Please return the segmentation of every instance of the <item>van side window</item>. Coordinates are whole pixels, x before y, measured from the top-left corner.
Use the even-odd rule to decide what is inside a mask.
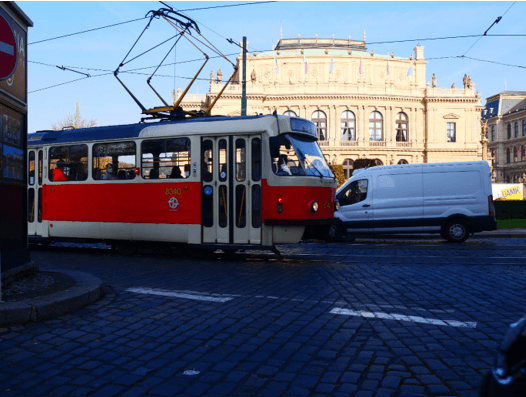
[[[348,187],[346,191],[341,194],[339,200],[341,205],[349,205],[357,203],[365,200],[367,196],[367,191],[368,183],[367,178],[363,180],[353,181]]]

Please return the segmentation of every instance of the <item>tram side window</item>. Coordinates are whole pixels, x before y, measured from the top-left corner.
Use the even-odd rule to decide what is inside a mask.
[[[30,151],[29,154],[29,176],[28,181],[29,185],[34,185],[35,181],[35,153],[34,151]]]
[[[98,144],[93,145],[93,179],[98,180],[130,180],[135,178],[136,158],[136,144],[132,141],[121,142]]]
[[[144,140],[141,145],[142,157],[142,177],[146,179],[187,179],[190,175],[190,139],[186,138],[177,138],[173,139]]]
[[[87,145],[71,145],[69,146],[52,147],[49,151],[49,179],[56,182],[61,181],[65,182],[70,181],[84,181],[87,179],[88,169],[88,149]]]

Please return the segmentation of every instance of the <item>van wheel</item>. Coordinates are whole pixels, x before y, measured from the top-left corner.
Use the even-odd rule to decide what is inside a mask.
[[[328,241],[337,241],[341,239],[343,239],[344,233],[345,235],[344,230],[342,222],[340,221],[339,223],[333,224],[329,226],[325,240]]]
[[[456,219],[447,223],[447,224],[444,230],[445,239],[451,242],[461,243],[465,241],[469,236],[469,228],[465,220],[460,219]]]

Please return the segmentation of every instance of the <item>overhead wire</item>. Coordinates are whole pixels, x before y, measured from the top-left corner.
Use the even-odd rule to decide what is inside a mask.
[[[123,22],[105,26],[91,29],[83,31],[73,33],[59,36],[42,40],[34,42],[28,43],[28,45],[36,44],[49,41],[72,36],[80,34],[86,33],[103,29],[129,23],[142,20],[148,17],[142,17],[144,18],[139,18],[128,21]]]
[[[494,25],[499,23],[500,21],[509,10],[515,3],[514,1],[511,5],[502,16],[497,17],[495,21],[492,24],[484,33],[484,34],[479,37],[466,51],[463,55],[465,56],[471,49],[472,48],[480,41],[482,37],[487,36],[487,33]]]
[[[495,37],[524,37],[524,34],[500,34],[488,35],[487,33],[493,25],[485,31],[484,35],[472,35],[450,36],[431,38],[425,38],[398,40],[370,42],[367,44],[387,44],[417,41],[424,41],[456,39],[475,37],[479,37],[479,41],[482,36]],[[28,44],[34,44],[98,30],[133,22],[145,19],[146,17],[141,18],[74,33],[60,36],[35,42]],[[451,56],[431,58],[427,58],[427,60],[434,60],[456,58],[463,58],[513,67],[524,68],[526,66],[508,64],[475,58],[467,57],[465,55],[459,56]],[[276,1],[266,1],[262,2],[256,2],[228,5],[180,10],[176,10],[179,12],[203,10],[217,8],[272,3]],[[205,58],[198,58],[196,59],[177,62],[175,58],[173,63],[161,65],[161,67],[174,65],[174,72],[173,76],[157,75],[159,77],[173,77],[175,86],[175,78],[191,79],[191,77],[177,76],[175,66],[179,64],[201,61]],[[29,92],[31,93],[60,86],[91,77],[101,77],[112,73],[103,73],[103,74],[81,78],[58,84]],[[141,73],[136,71],[154,68],[155,66],[148,66],[146,67],[136,68],[123,71],[121,73],[135,74],[140,75],[147,75],[147,73]],[[241,47],[231,39],[228,39],[200,22],[196,21],[200,24],[220,37],[226,40],[230,43]],[[110,70],[93,68],[79,67],[70,66],[66,68],[111,72]],[[27,61],[32,63],[61,68],[65,70],[63,66],[51,65],[40,62],[32,61]],[[515,1],[506,11],[501,18],[508,12],[515,3]],[[238,55],[238,53],[224,55],[227,57]],[[260,52],[272,51],[272,49],[268,50],[260,50]],[[197,80],[209,80],[205,78],[197,78]],[[222,56],[213,56],[209,58],[219,58]],[[468,51],[477,43],[475,42]],[[70,71],[80,73],[74,70]]]
[[[190,9],[182,10],[178,10],[178,12],[203,10],[219,8],[230,7],[242,6],[247,5],[254,5],[278,2],[276,1],[262,1],[258,2],[244,3],[238,4],[226,5],[218,6],[206,7]]]
[[[90,29],[78,32],[63,35],[41,40],[29,43],[27,44],[30,45],[50,41],[58,39],[86,33],[99,30],[134,22],[149,18],[149,17],[145,16],[145,17],[135,19],[118,23]],[[268,3],[273,3],[277,1],[262,1],[260,2],[256,2],[246,3],[227,5],[208,7],[196,8],[192,9],[182,10],[180,11],[193,11],[211,9],[215,8],[232,7],[242,6],[249,5],[254,5]]]

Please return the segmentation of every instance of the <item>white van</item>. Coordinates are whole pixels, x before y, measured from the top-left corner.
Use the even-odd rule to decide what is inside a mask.
[[[442,237],[451,242],[464,242],[470,233],[488,230],[496,230],[496,220],[493,202],[490,169],[488,163],[483,161],[463,162],[415,164],[384,166],[356,170],[352,178],[335,193],[341,207],[334,213],[339,222],[331,228],[330,235],[345,233],[352,234],[423,233],[440,233]]]

